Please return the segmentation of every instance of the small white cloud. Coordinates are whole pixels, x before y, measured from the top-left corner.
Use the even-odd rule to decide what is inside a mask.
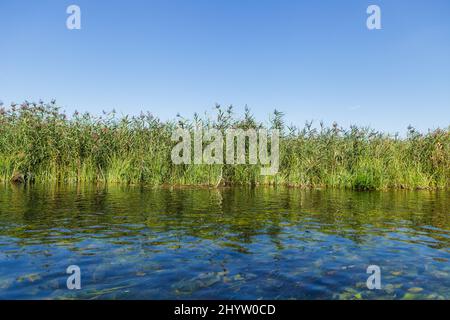
[[[349,107],[348,109],[351,111],[355,111],[361,108],[361,106],[360,105],[356,105],[356,106]]]

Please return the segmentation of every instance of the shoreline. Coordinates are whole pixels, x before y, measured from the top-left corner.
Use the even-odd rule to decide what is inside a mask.
[[[186,189],[219,190],[234,189],[238,189],[242,188],[247,189],[265,188],[276,189],[276,188],[291,189],[310,191],[342,191],[365,192],[380,192],[403,191],[413,192],[418,191],[427,191],[431,192],[450,191],[450,187],[415,187],[411,188],[403,187],[392,187],[376,189],[361,189],[333,186],[313,186],[303,185],[281,184],[223,184],[219,185],[199,184],[160,184],[156,185],[143,183],[108,182],[104,181],[93,182],[79,181],[44,181],[19,183],[8,181],[0,180],[0,184],[4,186],[21,187],[47,186],[58,187],[84,187],[88,186],[93,187],[130,187],[137,188],[160,189],[177,189],[181,190]]]

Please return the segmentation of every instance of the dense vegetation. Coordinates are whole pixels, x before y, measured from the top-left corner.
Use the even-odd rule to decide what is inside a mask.
[[[12,105],[8,108],[0,108],[0,177],[1,181],[32,182],[98,182],[158,185],[165,184],[173,185],[270,184],[309,187],[332,187],[362,189],[414,188],[447,188],[450,183],[450,127],[422,133],[409,127],[405,138],[384,134],[371,129],[352,126],[347,130],[336,125],[314,127],[310,122],[300,129],[293,126],[285,126],[282,113],[275,111],[268,125],[269,129],[275,128],[281,130],[280,153],[280,170],[276,176],[261,176],[258,165],[174,165],[171,160],[171,151],[176,142],[171,141],[172,132],[177,126],[192,128],[199,124],[206,128],[213,127],[222,130],[229,128],[262,128],[264,124],[257,122],[247,108],[243,118],[236,118],[231,107],[224,109],[217,105],[214,117],[201,117],[196,113],[191,121],[179,116],[176,120],[164,122],[148,113],[133,117],[118,117],[115,112],[105,113],[101,116],[76,113],[69,117],[57,107],[54,101],[50,104],[25,102],[21,105]]]

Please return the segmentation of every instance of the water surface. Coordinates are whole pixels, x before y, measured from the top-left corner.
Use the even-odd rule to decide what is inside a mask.
[[[170,189],[133,187],[69,186],[9,186],[0,186],[0,299],[7,299],[249,299],[450,299],[450,192],[408,191],[382,192],[312,191],[284,188]],[[66,269],[70,264],[81,267],[82,290],[68,290]],[[378,265],[381,269],[382,289],[370,291],[366,285],[368,265]]]

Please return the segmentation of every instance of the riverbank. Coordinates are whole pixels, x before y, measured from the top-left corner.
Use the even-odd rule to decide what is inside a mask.
[[[315,127],[309,122],[302,129],[285,125],[283,113],[275,111],[266,125],[257,121],[248,109],[242,117],[236,117],[231,108],[217,108],[214,118],[195,115],[192,120],[179,117],[172,121],[162,121],[149,113],[134,117],[119,117],[113,112],[97,116],[76,113],[70,116],[60,110],[55,103],[25,103],[19,106],[14,105],[6,109],[0,109],[0,180],[18,183],[43,182],[57,182],[61,183],[88,182],[158,185],[278,185],[314,188],[321,187],[366,190],[401,189],[444,189],[450,186],[450,127],[421,133],[409,127],[404,138],[381,133],[372,129],[353,126],[347,129],[334,124],[330,128],[322,125]],[[209,165],[205,164],[176,165],[171,162],[171,152],[176,143],[171,140],[172,133],[178,127],[191,129],[199,125],[223,131],[228,128],[263,128],[280,130],[279,171],[275,176],[260,176],[260,165]]]

